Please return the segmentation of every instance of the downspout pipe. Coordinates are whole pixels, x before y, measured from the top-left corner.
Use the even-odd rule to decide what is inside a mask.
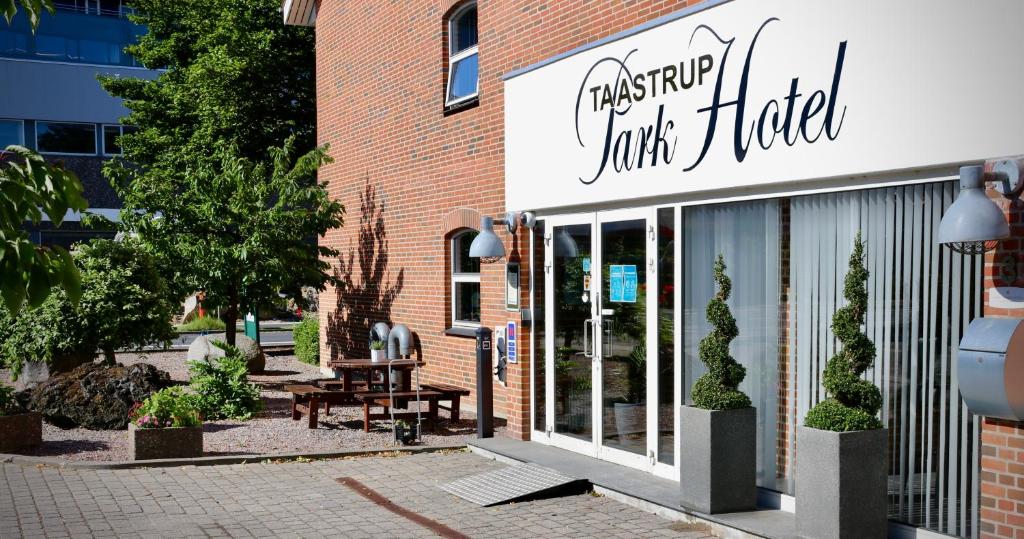
[[[381,322],[377,322],[371,327],[369,334],[369,343],[377,341],[388,341],[389,334],[391,330],[387,323]]]
[[[410,354],[410,349],[412,341],[412,336],[410,331],[406,325],[402,324],[397,324],[390,332],[387,336],[387,356],[389,360],[394,359],[400,359]]]

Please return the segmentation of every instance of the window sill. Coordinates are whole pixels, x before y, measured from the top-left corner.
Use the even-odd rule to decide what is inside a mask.
[[[475,338],[476,336],[475,332],[477,328],[471,327],[453,327],[446,329],[443,333],[444,335],[465,338]]]
[[[446,116],[469,109],[474,108],[479,105],[479,97],[478,95],[471,98],[448,105],[445,105],[443,111],[443,115]]]

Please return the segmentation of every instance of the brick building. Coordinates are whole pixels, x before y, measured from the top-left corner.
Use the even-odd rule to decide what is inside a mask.
[[[982,316],[1024,316],[1024,305],[991,301],[992,288],[1022,286],[1020,240],[1008,240],[986,255],[962,255],[937,244],[938,223],[957,196],[957,169],[1024,153],[1019,74],[998,67],[1019,59],[1022,51],[1002,10],[1024,16],[1019,5],[1003,0],[976,11],[949,0],[931,4],[923,21],[918,1],[882,14],[848,3],[625,1],[445,0],[396,2],[286,0],[286,23],[316,25],[319,138],[336,161],[320,172],[332,196],[347,206],[346,225],[320,240],[343,253],[333,264],[344,285],[321,294],[322,359],[366,355],[369,329],[378,320],[411,327],[429,380],[475,388],[473,329],[515,326],[517,358],[494,383],[495,408],[512,436],[583,453],[679,480],[679,411],[703,369],[696,345],[709,330],[703,308],[714,293],[711,265],[722,253],[734,284],[731,305],[741,331],[731,352],[748,370],[743,389],[758,409],[758,485],[785,509],[794,501],[795,430],[810,407],[823,398],[821,371],[838,346],[829,326],[842,301],[842,282],[855,234],[862,233],[867,245],[870,303],[866,330],[879,351],[868,377],[883,390],[882,420],[889,430],[889,515],[892,522],[958,536],[1024,537],[1024,428],[1020,422],[974,416],[961,398],[956,375],[959,340],[971,321]],[[515,212],[516,232],[495,225],[506,255],[496,262],[468,256],[481,229],[481,217],[500,218]],[[989,35],[968,58],[945,34]],[[979,85],[942,67],[967,65],[995,79]],[[1014,236],[1021,236],[1019,203],[1003,202]],[[980,118],[1010,118],[987,129],[966,129]]]

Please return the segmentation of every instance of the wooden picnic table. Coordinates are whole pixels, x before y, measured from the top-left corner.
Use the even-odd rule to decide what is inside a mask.
[[[382,374],[383,384],[386,391],[390,386],[390,372],[391,368],[404,374],[396,391],[405,392],[411,391],[411,374],[414,369],[425,365],[424,361],[411,359],[373,361],[369,359],[342,359],[328,361],[329,368],[341,371],[342,377],[342,390],[348,392],[354,391],[353,384],[353,373],[363,373],[368,383],[372,380],[373,373],[379,370]]]

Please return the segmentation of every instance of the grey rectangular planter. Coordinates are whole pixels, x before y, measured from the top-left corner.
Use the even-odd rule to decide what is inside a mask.
[[[886,459],[888,438],[886,429],[845,432],[832,432],[802,426],[797,428],[796,461],[796,514],[798,533],[801,537],[816,538],[885,538],[887,534],[887,490]]]
[[[130,460],[142,460],[176,458],[191,458],[203,456],[203,433],[202,426],[177,428],[138,428],[134,423],[130,423],[128,429]]]
[[[32,452],[42,444],[42,415],[35,412],[28,412],[10,415],[0,416],[0,453],[15,453]]]
[[[756,477],[756,409],[752,407],[734,410],[707,410],[684,405],[681,409],[681,437],[680,472],[681,505],[706,514],[755,510],[757,498]]]

